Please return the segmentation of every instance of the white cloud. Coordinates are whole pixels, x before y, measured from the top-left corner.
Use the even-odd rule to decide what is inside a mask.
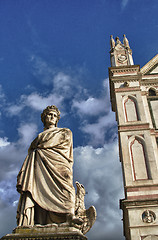
[[[70,89],[72,84],[71,84],[73,80],[72,79],[70,76],[71,75],[66,74],[62,72],[60,72],[56,74],[53,80],[54,86],[54,92],[59,93],[64,93],[66,98],[68,95],[68,94],[72,93],[70,91],[72,90]]]
[[[9,145],[4,147],[0,148],[0,165],[1,163],[0,172],[0,181],[6,181],[4,182],[10,181],[14,181],[11,179],[16,179],[17,174],[20,167],[19,168],[19,164],[21,165],[26,153],[25,154],[26,149],[20,147],[22,146],[18,145],[16,147],[16,144],[14,143],[10,143]],[[4,188],[3,183],[1,188]]]
[[[82,131],[90,135],[90,143],[93,145],[97,146],[99,144],[104,144],[105,140],[105,136],[107,132],[108,131],[114,129],[114,126],[116,126],[115,115],[110,111],[108,114],[100,117],[98,119],[95,123],[85,123],[81,128]],[[113,133],[115,137],[116,133],[115,130]],[[111,136],[111,140],[112,138],[114,136]]]
[[[0,138],[0,148],[3,147],[5,147],[9,145],[10,143],[9,141],[8,143],[8,138],[4,137],[5,138]]]
[[[27,124],[25,123],[26,124],[21,124],[18,129],[18,131],[19,139],[15,142],[8,142],[7,138],[0,139],[2,147],[0,147],[0,162],[1,166],[0,171],[0,181],[10,181],[10,179],[16,179],[16,177],[24,160],[27,153],[27,150],[31,142],[35,136],[37,132],[37,128],[36,124],[32,123]],[[1,189],[2,187],[3,189],[3,183],[2,185]]]
[[[27,95],[25,94],[21,95],[20,99],[17,104],[13,104],[13,103],[8,104],[7,110],[10,116],[12,116],[19,115],[21,112],[25,107],[29,107],[37,111],[41,111],[49,105],[56,105],[59,109],[60,107],[61,109],[64,104],[64,100],[72,98],[80,92],[81,87],[76,88],[76,86],[75,82],[70,75],[66,74],[62,72],[57,72],[55,75],[52,70],[47,71],[47,64],[41,60],[35,61],[37,61],[38,69],[38,73],[41,74],[51,75],[50,78],[51,80],[46,82],[51,84],[49,94],[46,92],[42,93],[38,92],[32,92],[31,94]],[[74,89],[76,89],[76,91],[74,94]]]
[[[55,73],[54,69],[50,66],[49,65],[47,62],[40,57],[35,55],[33,55],[30,57],[30,61],[32,62],[33,71],[33,75],[38,79],[44,84],[48,85],[53,83],[53,76]]]
[[[5,203],[5,201],[2,201],[0,198],[0,210],[1,208],[0,215],[0,223],[1,221],[0,228],[0,233],[1,237],[7,234],[12,232],[12,231],[16,226],[16,208],[10,205]]]
[[[16,207],[17,209],[18,203],[20,201],[16,200],[14,201],[13,202],[13,207]]]
[[[20,139],[19,138],[18,144],[20,144],[26,146],[27,146],[31,143],[37,132],[37,125],[33,123],[28,124],[28,123],[24,124],[20,124],[22,125],[18,128],[18,131]]]
[[[86,204],[86,209],[92,205],[96,206],[97,214],[97,218],[96,222],[93,227],[88,234],[89,239],[93,240],[98,239],[98,231],[99,233],[99,239],[105,239],[105,235],[107,239],[116,240],[115,232],[117,231],[117,239],[122,239],[122,225],[121,216],[122,212],[119,208],[119,199],[123,197],[123,188],[121,171],[121,167],[120,163],[118,159],[118,145],[116,140],[114,143],[109,144],[105,144],[104,147],[96,149],[91,146],[78,147],[74,149],[74,180],[78,181],[84,185],[86,190],[89,193],[85,196]]]
[[[17,104],[13,103],[9,103],[7,109],[8,112],[10,116],[15,116],[20,114],[22,110],[26,107],[29,107],[37,111],[41,111],[46,107],[49,105],[55,105],[60,108],[64,105],[64,100],[69,99],[73,97],[79,92],[81,87],[76,85],[76,80],[74,76],[72,79],[72,75],[71,70],[69,70],[69,74],[65,73],[50,66],[49,66],[48,62],[47,62],[41,58],[35,55],[31,55],[30,61],[32,64],[33,69],[33,73],[42,84],[49,85],[49,93],[45,91],[41,90],[41,92],[32,92],[30,95],[22,94],[19,100],[17,100]],[[1,97],[1,87],[0,89],[0,99]],[[75,90],[77,92],[74,92],[74,88]]]
[[[87,97],[88,93],[80,95],[80,98],[74,98],[72,101],[72,108],[73,110],[77,110],[77,114],[81,117],[88,116],[96,116],[100,114],[109,112],[110,106],[109,86],[109,82],[107,77],[104,81],[103,79],[103,88],[101,93],[100,94],[99,98],[92,96],[88,96]],[[85,94],[87,98],[85,100]]]
[[[50,66],[48,62],[38,56],[34,55],[32,55],[30,59],[31,63],[32,61],[33,70],[33,74],[44,84],[53,86],[54,90],[53,89],[54,93],[59,94],[61,93],[65,95],[65,97],[69,97],[71,93],[70,91],[69,91],[72,85],[75,86],[75,81],[74,77],[72,80],[71,71],[69,68],[69,74],[67,74],[60,70],[55,69],[54,67]]]
[[[24,107],[24,104],[20,104],[22,105],[10,105],[7,109],[7,110],[11,117],[12,116],[17,115],[21,112]]]
[[[98,99],[96,96],[89,95],[87,89],[84,89],[80,83],[77,74],[76,75],[69,70],[69,73],[65,73],[61,71],[56,71],[51,69],[46,62],[36,56],[32,56],[31,60],[36,71],[36,75],[40,74],[41,82],[45,75],[49,75],[49,81],[45,81],[50,85],[49,93],[41,90],[41,92],[33,92],[28,95],[22,94],[19,100],[17,100],[18,104],[12,103],[8,104],[7,110],[10,116],[15,116],[20,114],[25,107],[29,107],[34,110],[38,111],[42,111],[46,107],[49,105],[56,105],[58,108],[63,109],[66,101],[68,100],[70,105],[69,107],[79,115],[82,116],[96,116],[105,112],[105,113],[109,111],[109,98],[108,83],[108,79],[103,80],[103,88]]]
[[[121,8],[124,9],[127,5],[129,2],[129,0],[122,0],[121,3]]]
[[[77,111],[80,116],[84,115],[88,115],[95,116],[101,113],[106,111],[106,103],[105,98],[99,99],[92,97],[87,98],[89,99],[83,100],[79,100],[81,101],[74,100],[72,104],[72,108],[78,109],[77,110]]]
[[[91,96],[90,96],[85,100],[82,99],[86,97],[84,95],[82,96],[78,99],[74,98],[72,101],[72,108],[76,115],[77,113],[81,119],[81,122],[80,129],[89,136],[89,143],[93,146],[103,145],[105,142],[105,138],[107,142],[108,141],[112,141],[116,136],[116,128],[115,114],[111,112],[110,108],[111,108],[110,104],[109,87],[109,80],[108,78],[103,81],[103,88],[100,94],[99,98]],[[109,139],[108,140],[107,134],[109,134],[110,131]]]
[[[34,92],[36,93],[32,93],[29,95],[22,95],[20,101],[19,100],[20,104],[18,105],[12,105],[7,109],[10,116],[16,115],[20,114],[20,113],[26,106],[31,108],[37,111],[41,111],[49,105],[55,105],[59,107],[62,105],[63,97],[64,96],[59,96],[56,94],[49,94],[45,96],[44,96],[41,94]]]
[[[46,96],[43,96],[37,93],[32,93],[31,95],[25,96],[24,97],[26,105],[36,110],[40,110],[40,111],[47,107],[49,105],[55,105],[59,107],[60,107],[63,100],[63,97],[61,96],[56,95],[58,94],[50,94]]]
[[[16,184],[16,177],[15,179],[11,179],[2,181],[0,183],[0,200],[1,198],[3,202],[4,201],[9,204],[13,206],[15,205],[15,201],[16,202],[18,197],[19,197],[18,193],[17,193],[15,188]]]

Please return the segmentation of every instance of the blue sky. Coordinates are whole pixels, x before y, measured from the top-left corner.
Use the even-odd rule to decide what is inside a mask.
[[[72,130],[74,138],[74,179],[84,184],[87,192],[86,199],[86,206],[95,205],[98,214],[96,223],[87,235],[90,240],[114,239],[123,240],[122,215],[119,205],[119,199],[123,197],[121,169],[118,157],[117,138],[117,126],[115,120],[115,114],[111,112],[109,95],[108,74],[108,67],[110,67],[110,58],[109,54],[110,48],[109,40],[111,33],[114,37],[119,36],[122,42],[122,34],[126,34],[133,52],[134,63],[142,66],[158,53],[157,37],[158,33],[158,20],[157,16],[158,6],[157,0],[0,0],[0,157],[0,223],[0,232],[1,236],[11,232],[16,225],[15,215],[19,196],[16,192],[16,177],[26,155],[30,143],[43,128],[40,118],[41,111],[48,105],[56,104],[61,112],[61,119],[58,127],[67,127]]]

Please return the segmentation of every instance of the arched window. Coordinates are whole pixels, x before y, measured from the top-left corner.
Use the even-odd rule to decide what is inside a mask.
[[[139,116],[138,111],[137,103],[135,98],[131,96],[128,96],[124,101],[124,106],[125,118],[127,122],[132,121],[138,121],[140,120]]]
[[[130,143],[130,150],[131,162],[132,168],[133,180],[144,180],[149,179],[149,169],[148,165],[147,156],[146,154],[144,142],[143,143],[142,139],[136,136],[136,137],[131,140]]]
[[[148,92],[148,95],[151,96],[156,96],[156,90],[155,90],[152,88],[150,88]]]

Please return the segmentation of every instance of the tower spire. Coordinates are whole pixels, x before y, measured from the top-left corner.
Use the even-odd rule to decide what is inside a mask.
[[[124,33],[123,38],[124,36],[123,43],[126,48],[130,48],[128,39],[127,39],[125,34]]]
[[[110,45],[111,48],[110,53],[111,65],[112,67],[117,66],[121,66],[134,65],[132,54],[132,50],[130,48],[128,38],[127,40],[125,33],[123,36],[123,45],[121,42],[118,36],[116,38],[116,43],[114,40],[112,35],[111,34]]]

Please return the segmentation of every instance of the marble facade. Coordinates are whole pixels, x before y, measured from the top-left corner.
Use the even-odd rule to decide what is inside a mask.
[[[110,91],[112,110],[115,112],[118,125],[119,149],[120,161],[122,165],[125,199],[120,200],[120,205],[123,212],[124,233],[126,240],[139,240],[158,239],[158,150],[157,146],[158,132],[158,54],[142,68],[138,65],[134,65],[132,54],[128,41],[125,35],[124,36],[123,45],[117,36],[116,41],[111,37],[110,43],[111,47],[110,53],[111,63],[109,70]]]

